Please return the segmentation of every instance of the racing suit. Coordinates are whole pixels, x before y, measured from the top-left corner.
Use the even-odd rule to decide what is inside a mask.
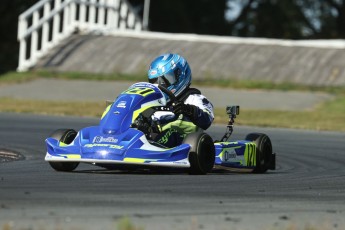
[[[206,97],[201,94],[199,90],[193,89],[188,89],[186,93],[179,98],[177,98],[180,102],[173,104],[173,112],[159,111],[155,112],[152,116],[153,121],[155,121],[159,128],[160,133],[153,139],[158,143],[170,148],[178,145],[182,143],[184,138],[187,134],[199,131],[200,129],[205,130],[209,128],[214,119],[213,107],[212,103],[208,101]]]

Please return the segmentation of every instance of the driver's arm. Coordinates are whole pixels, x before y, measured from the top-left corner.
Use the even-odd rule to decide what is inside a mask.
[[[205,130],[210,127],[214,119],[213,106],[203,95],[195,94],[196,95],[193,94],[188,97],[182,104],[182,102],[178,103],[177,104],[174,108],[174,113],[177,114],[183,114],[189,118],[195,125]]]

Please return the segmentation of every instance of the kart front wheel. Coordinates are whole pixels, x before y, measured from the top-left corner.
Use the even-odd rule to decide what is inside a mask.
[[[273,160],[273,157],[272,146],[270,138],[265,134],[259,133],[251,133],[246,136],[245,140],[254,142],[256,145],[256,165],[253,171],[255,173],[265,173],[268,169],[272,168],[270,166]]]
[[[75,138],[77,134],[78,133],[74,130],[72,129],[58,129],[51,134],[50,137],[60,141],[66,144],[70,144]],[[54,162],[49,162],[50,166],[57,171],[63,171],[67,172],[72,171],[79,165],[79,162],[58,162],[52,161]]]
[[[214,144],[212,138],[208,134],[204,133],[191,133],[184,139],[184,143],[191,145],[191,148],[189,154],[190,170],[190,174],[199,175],[203,175],[211,171],[214,165],[215,159],[215,151]]]

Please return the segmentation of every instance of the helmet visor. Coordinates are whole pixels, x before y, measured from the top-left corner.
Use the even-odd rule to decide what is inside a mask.
[[[157,84],[162,86],[166,88],[176,83],[176,78],[173,72],[169,73],[167,73],[157,78],[149,79],[149,82],[153,84]]]

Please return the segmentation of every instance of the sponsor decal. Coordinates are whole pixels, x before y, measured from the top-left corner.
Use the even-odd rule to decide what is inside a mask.
[[[93,143],[101,143],[105,142],[112,143],[117,143],[118,141],[119,140],[113,137],[109,137],[95,136],[93,140]]]
[[[156,75],[157,74],[157,70],[153,69],[155,70],[151,70],[150,73],[152,75]]]
[[[87,144],[83,146],[87,148],[100,147],[107,147],[113,149],[122,149],[125,147],[123,146],[118,145],[106,144]]]
[[[128,90],[124,91],[124,93],[130,92],[131,90],[141,88],[154,88],[156,87],[152,84],[147,82],[139,82],[141,83],[136,83],[131,86]]]
[[[122,108],[126,108],[126,101],[120,101],[117,106],[117,107]]]
[[[223,161],[228,161],[232,159],[235,159],[237,156],[236,152],[233,148],[231,151],[225,150],[223,154]]]
[[[124,92],[122,93],[127,94],[137,94],[142,96],[146,96],[150,94],[155,92],[155,86],[153,84],[149,83],[147,84],[150,84],[142,87],[136,87],[130,88]]]
[[[185,165],[188,163],[184,161],[176,161],[171,163],[176,164]]]

